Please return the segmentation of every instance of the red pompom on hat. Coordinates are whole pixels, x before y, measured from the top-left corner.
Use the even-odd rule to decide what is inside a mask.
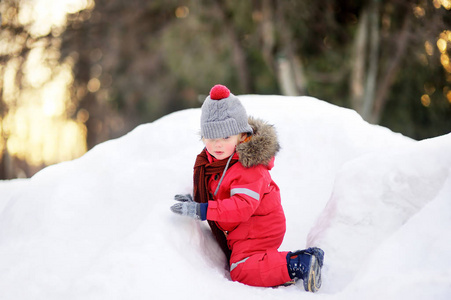
[[[210,98],[213,100],[220,100],[229,97],[230,93],[230,91],[227,87],[223,85],[217,84],[210,90]]]

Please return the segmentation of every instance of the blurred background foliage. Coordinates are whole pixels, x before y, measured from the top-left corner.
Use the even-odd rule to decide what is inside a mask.
[[[146,0],[1,0],[0,5],[1,21],[0,44],[0,152],[0,179],[31,176],[44,166],[78,157],[99,143],[125,134],[140,124],[152,121],[173,111],[199,106],[213,84],[226,84],[234,94],[258,94],[307,95],[356,110],[368,122],[382,125],[415,139],[434,137],[451,132],[451,13],[451,0],[288,0],[284,1],[268,0],[237,1],[227,0]]]

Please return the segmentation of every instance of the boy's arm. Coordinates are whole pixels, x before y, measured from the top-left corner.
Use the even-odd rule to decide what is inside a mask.
[[[268,179],[256,170],[250,174],[246,174],[246,176],[240,176],[237,180],[233,180],[230,189],[230,194],[228,198],[218,199],[215,201],[208,201],[207,220],[225,222],[240,222],[247,221],[253,214],[259,205],[262,197],[266,191],[268,184]]]

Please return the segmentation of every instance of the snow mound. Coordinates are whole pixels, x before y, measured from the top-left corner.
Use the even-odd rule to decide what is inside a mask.
[[[417,142],[384,128],[366,123],[354,111],[337,107],[313,98],[247,95],[240,97],[249,114],[274,124],[278,132],[282,149],[278,155],[272,176],[282,190],[282,199],[287,219],[287,233],[280,250],[294,250],[317,244],[326,250],[323,289],[317,294],[304,293],[301,286],[272,289],[250,287],[231,281],[224,267],[225,260],[206,224],[174,215],[169,210],[174,194],[191,192],[194,158],[203,148],[199,135],[200,109],[193,109],[176,112],[149,124],[141,125],[123,137],[100,144],[79,159],[46,168],[30,179],[0,182],[0,281],[3,299],[211,299],[298,299],[300,295],[306,298],[361,299],[399,299],[449,298],[451,294],[450,232],[451,160],[451,135]]]

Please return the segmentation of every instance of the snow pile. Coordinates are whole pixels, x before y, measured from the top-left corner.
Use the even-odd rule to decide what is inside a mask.
[[[323,247],[326,251],[323,287],[318,294],[306,294],[300,285],[274,289],[250,287],[230,281],[228,274],[224,269],[225,260],[205,224],[172,214],[169,209],[175,193],[190,193],[192,186],[192,169],[195,157],[203,147],[198,137],[200,109],[176,112],[150,124],[140,126],[125,136],[99,145],[79,159],[46,168],[30,179],[0,182],[0,281],[2,299],[279,299],[319,298],[340,299],[425,299],[449,299],[451,295],[451,235],[449,231],[451,224],[451,135],[417,142],[382,127],[367,124],[353,111],[340,108],[309,97],[249,96],[240,97],[249,114],[267,120],[276,126],[282,147],[271,175],[282,190],[282,199],[287,219],[287,232],[281,250],[295,250],[311,245]]]

